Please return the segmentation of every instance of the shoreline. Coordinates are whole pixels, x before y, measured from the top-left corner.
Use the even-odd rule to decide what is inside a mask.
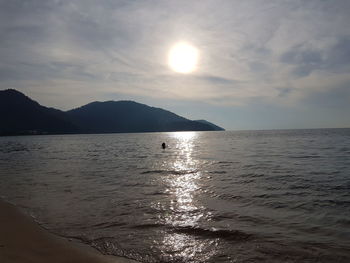
[[[29,216],[23,213],[14,205],[0,199],[0,262],[7,263],[47,263],[45,262],[59,263],[137,263],[137,261],[121,257],[115,256],[104,255],[94,248],[82,243],[75,241],[71,241],[66,238],[55,235],[46,230],[39,225]]]

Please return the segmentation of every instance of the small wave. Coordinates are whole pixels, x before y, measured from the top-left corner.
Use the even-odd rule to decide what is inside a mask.
[[[253,198],[261,198],[266,199],[279,197],[281,195],[270,193],[272,194],[261,194],[253,195]]]
[[[316,200],[311,201],[313,202],[301,203],[300,203],[294,206],[293,208],[298,208],[307,209],[307,210],[319,208],[334,207],[345,207],[345,208],[349,207],[350,203],[350,201],[344,200],[332,200],[330,199],[326,200],[318,199]]]
[[[183,170],[177,171],[179,170],[150,170],[142,172],[139,174],[157,174],[174,175],[178,175],[193,174],[198,172],[198,170]]]
[[[251,168],[254,168],[259,166],[256,164],[246,164],[244,165],[243,166],[244,169],[249,168],[247,169]]]
[[[350,227],[350,219],[338,219],[336,222],[339,224],[341,224],[345,226]]]
[[[325,200],[325,202],[327,202],[332,205],[336,205],[348,207],[350,205],[350,201],[346,200]]]
[[[224,171],[213,171],[209,172],[209,174],[225,174],[228,172]]]
[[[105,254],[110,254],[120,256],[125,256],[127,255],[126,252],[113,237],[100,237],[102,238],[98,238],[90,240],[83,240],[84,242],[89,244],[97,249],[101,252]]]
[[[247,179],[245,180],[241,180],[240,183],[245,184],[249,184],[255,182],[255,179]]]
[[[139,182],[141,183],[137,183],[127,182],[129,183],[124,183],[123,186],[126,187],[145,187],[150,186],[146,184]]]
[[[141,224],[132,226],[131,228],[138,229],[147,229],[151,228],[164,227],[165,225],[154,223],[151,223],[147,224]]]
[[[251,177],[255,178],[258,177],[262,177],[266,175],[262,173],[246,173],[248,174],[243,174],[244,177]]]
[[[178,226],[174,228],[174,232],[192,235],[199,236],[206,238],[219,238],[232,241],[246,241],[250,239],[251,239],[252,235],[236,230],[232,230],[214,229],[216,228],[209,229],[197,227],[187,226]]]
[[[200,227],[188,226],[177,226],[155,223],[150,223],[148,224],[141,224],[132,226],[131,228],[136,229],[162,228],[167,229],[167,231],[183,234],[198,236],[205,238],[219,238],[227,240],[244,241],[250,239],[253,235],[237,230],[231,230],[217,229],[213,228],[209,229]]]
[[[122,222],[110,222],[112,223],[108,222],[109,223],[103,222],[105,223],[99,223],[91,226],[94,227],[101,229],[109,228],[113,227],[126,225],[126,223]]]
[[[90,245],[98,250],[103,254],[112,255],[123,257],[129,259],[136,260],[142,262],[156,262],[151,255],[145,253],[141,254],[134,250],[127,250],[123,248],[123,247],[115,238],[111,237],[100,237],[102,238],[98,238],[84,241],[86,243]]]
[[[289,191],[283,193],[284,196],[305,196],[310,194],[306,192],[294,191],[290,191],[288,192]]]
[[[236,199],[236,200],[244,198],[241,196],[232,194],[224,193],[225,194],[220,194],[218,197],[221,199],[225,200],[229,200]]]
[[[159,195],[169,195],[169,193],[161,191],[153,191],[155,192],[144,193],[144,195],[156,196]]]
[[[27,147],[23,146],[15,146],[17,147],[5,148],[0,150],[1,153],[10,154],[8,153],[17,152],[28,152],[30,151]]]
[[[317,155],[299,155],[301,156],[297,155],[299,156],[290,156],[290,158],[295,159],[308,159],[321,158],[321,156]]]
[[[347,184],[343,185],[337,185],[331,188],[334,190],[349,190],[350,188],[350,184]]]
[[[224,161],[220,161],[216,163],[220,166],[219,167],[223,168],[230,167],[234,164],[239,162]]]
[[[304,185],[293,185],[289,186],[289,189],[293,190],[302,189],[308,189],[312,186],[307,184],[306,184]]]
[[[350,152],[350,148],[346,147],[343,147],[338,150],[341,152]]]

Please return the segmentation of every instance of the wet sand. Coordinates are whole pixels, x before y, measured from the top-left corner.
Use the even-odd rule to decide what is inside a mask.
[[[0,200],[0,262],[5,263],[67,263],[137,263],[135,261],[120,257],[108,256],[103,255],[96,250],[84,244],[72,241],[52,234],[39,226],[33,219],[19,211],[15,206]]]

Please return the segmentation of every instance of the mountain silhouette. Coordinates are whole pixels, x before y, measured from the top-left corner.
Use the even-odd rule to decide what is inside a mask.
[[[65,112],[55,109],[42,106],[38,103],[21,93],[12,89],[0,91],[0,134],[4,135],[21,134],[36,134],[73,133],[77,133],[81,130],[70,121],[69,121]]]
[[[206,121],[192,121],[166,110],[131,101],[117,101],[93,102],[78,108],[70,110],[65,112],[52,108],[45,107],[21,93],[12,89],[0,91],[0,135],[33,134],[56,134],[79,133],[112,133],[135,132],[153,132],[176,131],[203,131],[222,130],[222,128]]]
[[[218,131],[224,131],[224,130],[223,128],[216,125],[208,121],[204,120],[196,120],[194,121],[209,125],[210,126],[215,130]]]
[[[67,112],[74,122],[87,131],[100,133],[117,132],[153,132],[176,131],[193,131],[214,130],[210,125],[188,120],[173,113],[159,108],[152,107],[131,101],[108,101],[106,102],[93,102],[79,108],[71,110]]]

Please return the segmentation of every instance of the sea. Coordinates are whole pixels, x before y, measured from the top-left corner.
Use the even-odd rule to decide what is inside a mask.
[[[236,131],[216,132],[184,132],[117,134],[55,135],[0,137],[0,196],[31,216],[43,227],[56,234],[72,240],[79,240],[96,248],[104,254],[117,255],[145,262],[350,262],[350,129],[312,129],[304,130]],[[164,141],[168,145],[165,150],[160,146]]]

